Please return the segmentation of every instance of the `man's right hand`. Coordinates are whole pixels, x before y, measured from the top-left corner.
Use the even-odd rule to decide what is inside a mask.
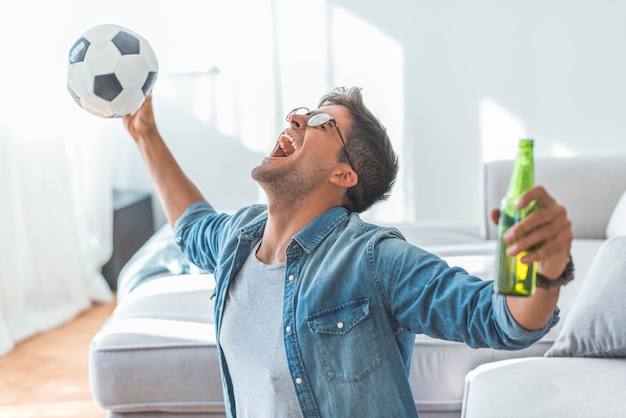
[[[130,115],[123,117],[124,126],[136,142],[140,139],[147,139],[158,133],[154,116],[152,101],[152,95],[150,94],[145,100],[141,107],[137,111]]]

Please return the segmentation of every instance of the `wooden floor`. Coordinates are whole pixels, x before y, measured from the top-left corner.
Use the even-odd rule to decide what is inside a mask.
[[[107,414],[93,403],[90,389],[88,371],[88,353],[90,341],[114,309],[114,304],[95,304],[90,310],[82,314],[72,321],[53,330],[33,337],[16,345],[14,350],[0,358],[0,418],[44,418],[51,417],[74,418],[104,418]]]

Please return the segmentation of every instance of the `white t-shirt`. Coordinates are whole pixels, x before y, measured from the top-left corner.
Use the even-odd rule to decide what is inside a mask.
[[[285,278],[285,263],[274,265],[267,265],[256,259],[256,246],[229,287],[223,314],[219,340],[233,384],[237,417],[293,418],[302,416],[288,368],[284,344],[283,309]]]

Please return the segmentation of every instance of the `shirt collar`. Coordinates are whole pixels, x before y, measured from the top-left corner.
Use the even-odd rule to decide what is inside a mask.
[[[349,214],[348,210],[343,207],[334,207],[323,213],[305,227],[294,236],[293,240],[299,244],[303,248],[305,252],[309,253],[332,231],[340,224],[348,220]]]
[[[303,248],[305,252],[309,253],[333,230],[340,224],[348,219],[349,213],[347,209],[343,207],[334,207],[323,213],[306,226],[300,231],[294,235],[292,239]],[[262,216],[254,220],[241,229],[240,239],[257,239],[261,238],[267,221],[267,211]]]

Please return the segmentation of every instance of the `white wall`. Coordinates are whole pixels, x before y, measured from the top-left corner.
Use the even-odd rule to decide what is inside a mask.
[[[273,20],[273,34],[266,37],[268,55],[279,53],[289,66],[271,58],[263,64],[279,67],[279,81],[271,71],[267,79],[272,88],[251,99],[249,111],[266,112],[276,123],[263,133],[270,138],[252,152],[241,138],[231,137],[231,143],[244,142],[244,146],[226,155],[207,142],[200,157],[184,132],[190,125],[166,122],[180,134],[168,136],[186,168],[199,178],[217,164],[235,166],[233,182],[226,182],[226,188],[206,185],[210,200],[229,206],[258,199],[258,193],[248,176],[250,167],[270,150],[282,122],[279,114],[299,105],[313,106],[320,95],[336,85],[361,85],[370,106],[387,125],[401,155],[402,177],[395,192],[400,198],[382,205],[370,215],[374,220],[455,222],[479,225],[481,218],[480,189],[482,161],[514,157],[517,139],[522,136],[536,138],[536,156],[563,156],[626,153],[626,84],[623,80],[626,73],[626,3],[612,0],[584,1],[413,1],[364,2],[356,0],[328,1],[326,6],[276,1],[274,13],[259,16]],[[230,52],[243,57],[252,52],[244,44],[252,41],[261,31],[241,25],[241,15],[235,10],[219,17],[234,26],[242,38]],[[307,103],[286,100],[286,95],[301,88],[306,91]],[[247,193],[238,199],[222,198],[235,184]],[[222,70],[215,80],[230,76],[217,59],[212,62]],[[189,3],[186,13],[198,14],[202,7]],[[236,38],[235,32],[222,35],[220,43]],[[224,178],[208,173],[212,181],[223,184]],[[117,179],[126,186],[129,179]],[[171,32],[171,42],[179,42]],[[292,43],[283,45],[287,36]]]
[[[361,85],[369,105],[387,126],[401,155],[401,178],[393,199],[373,211],[370,217],[380,221],[456,222],[466,224],[481,223],[480,188],[482,161],[514,157],[518,137],[535,137],[536,156],[626,154],[626,24],[626,2],[611,0],[561,0],[389,1],[333,0],[303,3],[284,0],[247,2],[216,2],[182,1],[170,9],[167,2],[158,3],[170,20],[167,32],[141,22],[142,29],[160,56],[163,72],[155,90],[155,105],[164,133],[184,168],[198,181],[216,207],[227,210],[262,198],[249,177],[250,168],[271,150],[277,134],[284,125],[282,116],[294,106],[313,106],[322,94],[337,85]],[[120,149],[115,182],[119,187],[152,187],[132,144],[118,124],[110,130]],[[208,75],[201,76],[204,85],[178,74],[187,70],[180,49],[194,50],[200,61],[187,63],[192,70],[205,70],[214,65],[221,70],[207,85]],[[208,118],[192,117],[200,100]],[[174,30],[175,22],[185,24],[185,34]],[[168,59],[167,51],[180,51],[175,61]],[[225,22],[218,32],[210,32]]]
[[[518,136],[529,136],[536,139],[536,155],[555,156],[626,153],[625,84],[626,56],[624,51],[626,3],[609,0],[599,1],[484,1],[423,2],[393,17],[381,9],[371,11],[370,16],[383,16],[389,29],[406,47],[406,115],[405,132],[412,142],[412,178],[416,179],[416,214],[419,219],[444,219],[472,222],[480,208],[474,198],[478,193],[480,159],[512,158]]]

